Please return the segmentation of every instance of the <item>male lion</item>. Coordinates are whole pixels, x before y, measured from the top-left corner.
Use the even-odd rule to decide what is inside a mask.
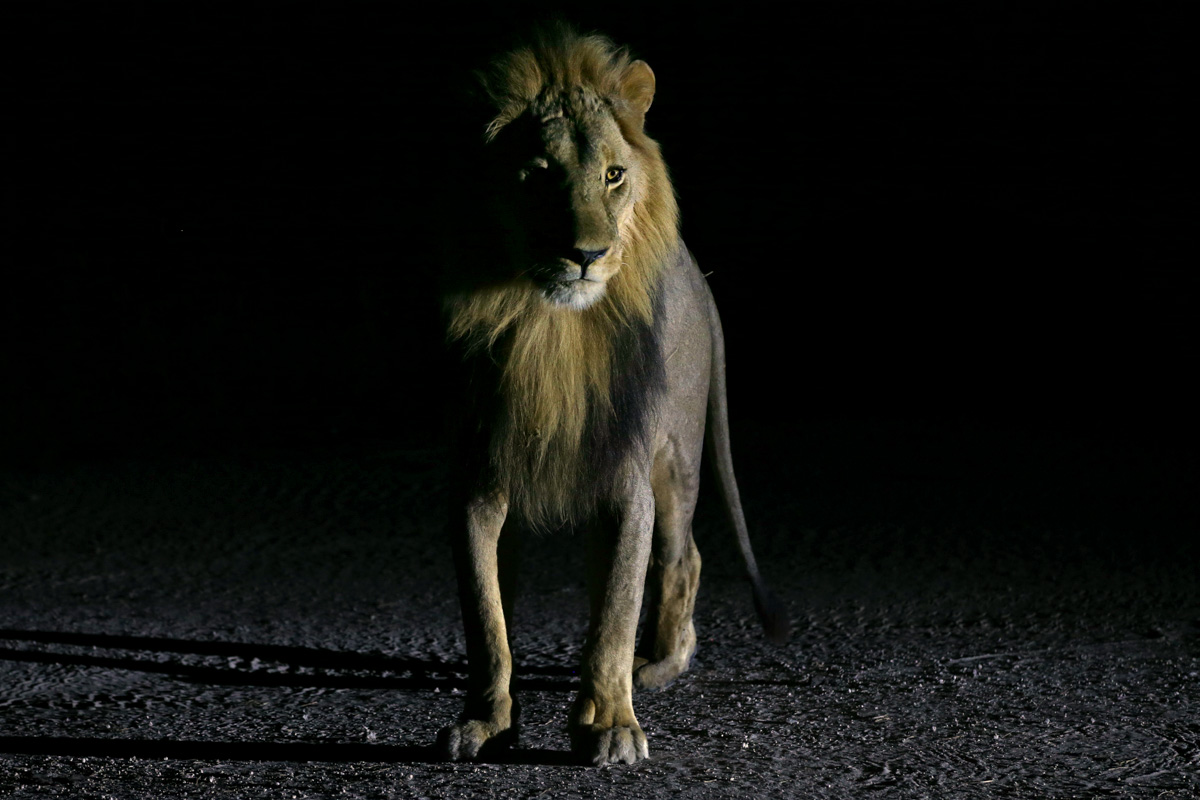
[[[466,637],[469,677],[465,710],[457,723],[442,730],[438,743],[450,759],[474,758],[515,740],[517,717],[506,617],[511,619],[510,514],[538,529],[576,522],[587,527],[590,624],[583,652],[579,693],[568,718],[573,751],[590,763],[633,762],[648,756],[646,739],[633,712],[632,688],[662,687],[687,669],[697,644],[692,619],[701,561],[691,532],[708,411],[708,446],[737,536],[760,615],[774,639],[786,638],[789,623],[760,579],[749,543],[729,453],[723,340],[718,315],[706,283],[678,234],[676,202],[658,146],[642,129],[656,86],[651,68],[600,36],[582,36],[560,25],[497,61],[482,78],[492,117],[486,131],[487,172],[484,188],[504,240],[494,243],[483,276],[447,294],[448,336],[464,360],[469,388],[455,487],[452,538]],[[644,585],[649,587],[648,615],[635,657],[635,642]]]

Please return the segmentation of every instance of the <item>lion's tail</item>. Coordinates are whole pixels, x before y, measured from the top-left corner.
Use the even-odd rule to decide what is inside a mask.
[[[736,535],[748,579],[751,583],[755,607],[767,635],[773,642],[782,643],[790,637],[791,625],[785,609],[766,584],[759,571],[751,545],[733,467],[730,445],[726,389],[724,340],[719,317],[714,303],[709,302],[713,345],[711,378],[707,408],[706,450],[725,501],[725,506]]]

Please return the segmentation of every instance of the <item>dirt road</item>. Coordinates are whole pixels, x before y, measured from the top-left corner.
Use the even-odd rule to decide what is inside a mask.
[[[524,710],[521,744],[503,764],[445,764],[430,749],[438,729],[458,713],[464,681],[463,643],[443,529],[441,450],[387,445],[92,459],[6,473],[0,490],[0,795],[7,798],[616,797],[1200,797],[1200,601],[1190,477],[1152,459],[1134,469],[1138,449],[994,432],[909,429],[881,446],[882,430],[843,426],[788,435],[743,429],[734,449],[760,563],[791,612],[797,631],[788,646],[771,647],[759,633],[730,538],[711,499],[702,500],[696,534],[705,563],[696,623],[701,643],[692,671],[665,690],[634,698],[652,757],[636,767],[586,768],[571,764],[563,720],[572,696],[586,609],[578,540],[564,532],[531,545],[515,638]],[[783,445],[808,453],[802,463],[789,463]]]

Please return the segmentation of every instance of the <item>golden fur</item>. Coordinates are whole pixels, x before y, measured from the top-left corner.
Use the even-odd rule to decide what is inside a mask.
[[[598,302],[583,310],[558,307],[546,302],[529,279],[519,276],[524,265],[512,264],[511,278],[448,297],[448,336],[474,355],[487,354],[500,368],[497,419],[484,422],[491,426],[490,467],[494,486],[507,497],[511,508],[535,525],[551,525],[580,516],[579,476],[588,474],[584,444],[589,420],[611,415],[617,339],[634,325],[652,326],[661,268],[679,245],[677,204],[658,145],[643,132],[644,113],[653,94],[627,52],[600,35],[581,35],[559,25],[538,35],[533,44],[505,55],[481,78],[495,114],[484,135],[489,143],[524,113],[542,114],[558,105],[573,114],[611,114],[640,163],[633,211],[620,231],[621,267]]]

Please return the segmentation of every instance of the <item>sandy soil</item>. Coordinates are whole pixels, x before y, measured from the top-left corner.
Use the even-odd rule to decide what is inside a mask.
[[[706,563],[697,614],[700,649],[691,672],[663,691],[634,698],[653,756],[635,767],[587,768],[570,764],[564,725],[586,613],[577,541],[567,533],[543,539],[532,554],[515,638],[525,716],[521,744],[503,764],[439,764],[430,748],[438,729],[458,713],[464,674],[463,643],[442,527],[442,451],[399,444],[78,461],[4,473],[0,500],[0,796],[77,798],[538,797],[1200,797],[1200,605],[1191,488],[1194,476],[1126,449],[1069,439],[939,429],[934,445],[918,425],[881,445],[881,430],[845,426],[790,434],[808,455],[800,465],[786,461],[778,436],[744,427],[734,445],[760,562],[793,616],[797,633],[786,647],[771,647],[759,633],[729,537],[711,500],[702,501],[696,533]]]

